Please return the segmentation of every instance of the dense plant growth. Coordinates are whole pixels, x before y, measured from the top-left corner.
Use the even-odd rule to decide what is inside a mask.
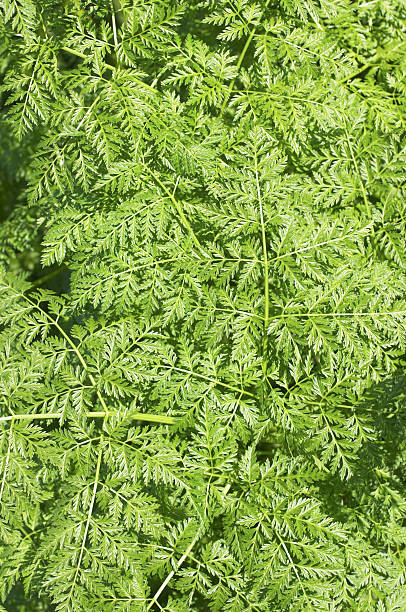
[[[0,593],[5,611],[160,611],[406,610],[406,475],[405,414],[406,267],[405,142],[406,5],[403,0],[189,0],[1,0],[1,21],[0,264]]]

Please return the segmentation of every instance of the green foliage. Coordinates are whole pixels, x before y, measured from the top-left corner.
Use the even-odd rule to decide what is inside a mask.
[[[406,460],[405,429],[406,261],[405,237],[406,6],[402,0],[351,2],[347,0],[193,0],[185,3],[168,0],[1,0],[1,122],[0,167],[2,222],[0,236],[0,593],[3,610],[216,612],[334,610],[406,610]]]

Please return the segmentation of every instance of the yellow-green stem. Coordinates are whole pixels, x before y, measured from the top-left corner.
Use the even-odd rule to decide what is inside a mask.
[[[33,413],[31,414],[17,414],[0,417],[0,422],[14,421],[19,420],[36,420],[61,419],[64,415],[60,413]],[[130,418],[136,420],[162,424],[172,424],[176,423],[176,418],[164,415],[159,415],[143,413],[137,413],[131,413]],[[120,416],[120,412],[108,412],[101,411],[97,412],[86,412],[85,415],[88,418],[104,418]]]

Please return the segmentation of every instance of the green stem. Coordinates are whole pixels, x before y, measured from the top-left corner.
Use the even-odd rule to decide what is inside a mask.
[[[366,70],[368,70],[373,67],[379,67],[379,64],[371,63],[367,64],[366,64],[360,68],[343,78],[338,81],[339,84],[345,84],[349,81],[363,73]]]
[[[197,532],[196,536],[189,545],[177,564],[175,569],[172,569],[155,594],[153,598],[149,604],[146,609],[148,612],[154,604],[154,602],[158,604],[157,600],[174,575],[177,573],[184,562],[190,554],[193,548],[199,539],[201,534],[201,527]]]
[[[401,311],[385,311],[377,312],[379,311],[371,312],[336,312],[322,313],[318,312],[312,313],[281,313],[269,319],[271,321],[276,320],[282,318],[299,317],[368,317],[387,316],[406,315],[406,310]]]
[[[31,414],[17,414],[0,417],[0,422],[23,420],[36,420],[59,419],[63,416],[61,413],[33,413]],[[168,416],[143,413],[130,413],[130,419],[162,424],[172,424],[176,423],[176,418]],[[98,411],[100,412],[86,412],[85,415],[88,418],[100,418],[120,416],[120,413],[112,411],[108,412]]]
[[[343,84],[347,83],[350,80],[354,78],[363,72],[367,69],[375,67],[379,68],[382,66],[378,63],[374,62],[369,62],[356,69],[355,71],[339,80],[338,83]],[[403,40],[393,47],[390,52],[392,52],[405,44],[406,44],[406,40]]]
[[[236,69],[238,74],[246,54],[249,48],[255,34],[258,26],[254,26],[241,52],[237,62]],[[236,77],[234,77],[230,83],[228,90],[223,102],[220,112],[220,118],[224,112],[235,83]],[[264,11],[266,9],[270,1],[271,0],[267,0],[264,7]]]
[[[46,275],[43,276],[39,278],[35,281],[31,283],[31,288],[35,288],[42,285],[53,278],[57,276],[63,272],[67,269],[66,266],[63,265],[57,269],[52,271]]]
[[[121,26],[124,24],[125,20],[123,14],[120,0],[112,0],[113,7],[117,20],[118,25]]]
[[[72,600],[74,593],[79,572],[81,569],[82,562],[85,550],[85,547],[94,505],[96,499],[96,495],[99,482],[100,473],[102,457],[103,453],[103,437],[101,435],[95,476],[93,487],[92,495],[90,503],[83,537],[78,561],[75,571],[74,576],[70,590],[69,594],[68,601]]]
[[[268,331],[270,306],[269,293],[269,268],[266,236],[262,197],[260,188],[257,161],[257,157],[255,154],[255,168],[258,202],[259,200],[262,244],[264,264],[264,297],[265,301],[264,312],[264,331],[263,354],[263,359],[262,366],[264,375],[266,375],[267,361]]]
[[[345,132],[346,138],[350,153],[356,172],[359,181],[364,202],[369,220],[371,224],[371,231],[373,237],[374,235],[374,229],[373,224],[372,213],[370,205],[362,178],[359,168],[351,143],[347,127],[344,128]]]
[[[83,59],[88,60],[92,58],[84,53],[66,46],[60,48],[67,53],[71,54]],[[155,93],[158,93],[156,89],[133,75],[132,74],[131,78],[139,82],[141,85]],[[112,65],[106,62],[102,62],[103,67],[107,70],[115,71],[118,68]]]
[[[0,501],[2,498],[3,492],[5,484],[8,467],[10,458],[11,446],[11,435],[12,423],[10,429],[9,433],[8,444],[7,455],[6,455],[2,469],[3,469],[3,476],[1,485],[0,490]]]
[[[219,385],[227,389],[243,394],[253,397],[255,397],[255,395],[243,389],[229,385],[218,380],[186,369],[168,365],[162,365],[159,367],[163,367],[167,369],[172,369],[175,371],[182,372],[213,383],[214,384]]]
[[[200,252],[206,258],[210,257],[204,250],[200,243],[183,211],[182,207],[178,201],[156,174],[149,168],[147,164],[142,164],[145,169],[155,181],[165,192],[174,205],[185,228],[189,233],[193,241]]]
[[[37,304],[27,297],[24,293],[20,293],[10,286],[11,285],[3,284],[14,292],[17,296],[19,295],[34,308],[40,311],[50,323],[54,325],[59,332],[65,339],[76,355],[95,390],[98,398],[105,414],[108,414],[108,409],[104,399],[100,392],[97,388],[97,384],[84,359],[78,348],[71,338],[59,324],[58,321],[53,318]]]
[[[116,23],[115,8],[113,3],[112,22],[114,44],[117,49],[118,44],[117,31]]]

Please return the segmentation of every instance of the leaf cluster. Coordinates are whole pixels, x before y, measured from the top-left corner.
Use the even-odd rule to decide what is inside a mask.
[[[177,2],[169,0],[1,0],[0,46],[1,98],[0,181],[1,185],[0,274],[0,596],[4,611],[123,612],[374,610],[384,612],[406,610],[405,395],[406,296],[405,120],[405,3],[397,0],[354,2],[347,0],[197,0]]]

